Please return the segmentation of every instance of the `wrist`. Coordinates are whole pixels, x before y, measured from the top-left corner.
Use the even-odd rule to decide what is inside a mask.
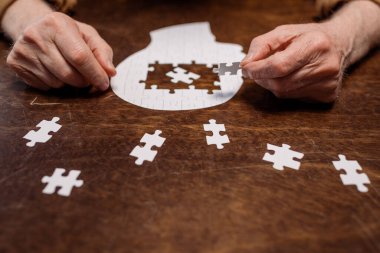
[[[320,24],[322,28],[332,39],[338,51],[341,52],[345,60],[347,66],[355,62],[365,55],[369,50],[380,42],[380,7],[371,1],[365,0],[358,0],[350,2],[345,5],[328,20]]]
[[[53,12],[50,6],[42,0],[17,0],[10,6],[8,8],[3,17],[1,21],[1,25],[6,34],[14,41],[19,37],[27,26],[35,22],[44,16],[48,14]]]
[[[352,53],[354,49],[354,42],[356,31],[355,24],[351,25],[347,24],[341,20],[337,19],[332,19],[320,24],[321,29],[329,36],[334,49],[339,54],[342,59],[342,64],[344,68],[350,65],[350,58]],[[345,26],[349,26],[349,29],[345,28]]]

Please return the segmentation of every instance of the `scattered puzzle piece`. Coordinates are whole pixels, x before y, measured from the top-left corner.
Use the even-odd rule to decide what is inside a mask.
[[[366,192],[369,190],[368,189],[365,184],[370,184],[370,181],[368,177],[365,173],[359,173],[357,172],[362,170],[362,169],[359,163],[355,160],[347,160],[345,155],[339,155],[339,161],[333,161],[333,164],[337,171],[342,170],[343,170],[347,173],[345,174],[341,174],[340,177],[344,185],[354,185],[356,186],[358,191],[362,192]]]
[[[130,156],[132,156],[138,158],[135,162],[136,165],[142,165],[144,161],[147,161],[152,162],[157,154],[157,150],[152,150],[152,146],[161,147],[167,138],[160,137],[161,131],[157,129],[153,135],[149,134],[144,134],[144,135],[140,141],[141,143],[145,143],[144,147],[138,146],[137,146],[131,151]]]
[[[29,140],[29,141],[26,145],[29,147],[34,147],[36,143],[45,143],[53,136],[48,133],[53,132],[57,132],[61,127],[61,125],[56,123],[58,122],[60,118],[59,117],[55,117],[50,121],[43,120],[36,126],[40,128],[38,131],[31,130],[22,138]]]
[[[227,65],[227,63],[220,63],[219,68],[214,68],[214,72],[219,74],[220,76],[225,75],[228,73],[231,75],[237,75],[240,68],[240,62],[234,62],[230,65]]]
[[[70,196],[73,187],[81,187],[83,184],[83,180],[77,180],[77,179],[81,172],[77,170],[71,170],[68,175],[69,176],[63,176],[64,172],[65,174],[65,169],[60,168],[56,168],[52,176],[44,176],[41,181],[48,184],[45,187],[42,192],[45,194],[51,194],[55,193],[57,188],[60,187],[60,188],[57,193],[58,195],[67,197]]]
[[[223,144],[225,144],[230,143],[229,139],[227,135],[220,135],[220,131],[221,132],[227,131],[225,129],[225,125],[223,124],[216,124],[216,120],[212,119],[210,119],[209,122],[209,124],[204,124],[204,130],[207,131],[212,131],[213,135],[211,136],[206,136],[206,140],[208,145],[216,145],[217,147],[217,149],[222,149],[224,148]]]
[[[267,144],[267,149],[270,150],[274,151],[274,154],[266,153],[263,158],[264,161],[272,162],[273,164],[273,168],[277,169],[278,170],[284,170],[284,167],[288,167],[293,169],[298,170],[300,166],[300,162],[298,161],[293,160],[294,158],[301,159],[303,158],[304,154],[302,153],[290,150],[290,146],[286,144],[282,144],[282,148],[271,144]]]
[[[200,76],[199,75],[185,70],[185,69],[178,67],[174,68],[174,71],[169,71],[171,72],[166,73],[166,76],[168,76],[172,78],[171,81],[173,83],[184,82],[182,83],[190,84],[195,80],[200,78]]]

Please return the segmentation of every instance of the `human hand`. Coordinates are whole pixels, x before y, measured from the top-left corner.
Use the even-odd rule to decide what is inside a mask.
[[[84,87],[91,85],[100,90],[106,90],[109,86],[109,78],[117,73],[112,63],[113,53],[111,48],[99,35],[94,28],[86,24],[78,22],[64,14],[56,12],[51,12],[26,26],[15,40],[14,46],[7,58],[7,63],[17,74],[22,79],[28,84],[36,88],[46,90],[50,88],[59,88],[66,84],[78,87]]]
[[[254,80],[259,85],[269,90],[275,95],[280,98],[294,98],[320,102],[332,102],[337,98],[342,81],[345,65],[345,56],[344,52],[333,39],[324,28],[322,24],[303,24],[299,25],[287,25],[278,27],[272,31],[263,35],[257,37],[252,40],[248,54],[241,64],[244,76]]]
[[[373,47],[380,45],[380,7],[372,1],[351,1],[345,5],[328,20],[322,23],[318,23],[281,26],[266,34],[259,36],[252,41],[248,54],[241,64],[245,76],[255,80],[257,84],[273,92],[277,97],[286,98],[296,98],[310,101],[323,102],[333,102],[337,97],[339,93],[345,68],[359,60]]]

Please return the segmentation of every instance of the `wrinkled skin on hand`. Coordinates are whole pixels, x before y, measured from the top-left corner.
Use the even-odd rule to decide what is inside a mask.
[[[280,98],[295,98],[308,101],[321,102],[333,102],[337,97],[339,93],[346,63],[345,62],[346,57],[343,51],[328,33],[322,24],[313,24],[287,25],[280,26],[273,30],[252,40],[248,54],[241,64],[244,76],[253,80],[259,85],[270,91],[276,96]]]
[[[117,73],[112,63],[113,53],[111,47],[102,39],[94,28],[86,24],[78,22],[63,13],[53,12],[28,25],[17,39],[7,58],[7,64],[15,71],[18,76],[31,86],[40,89],[47,90],[51,88],[59,88],[66,84],[78,87],[85,87],[91,85],[100,90],[106,90],[109,86],[109,78]]]

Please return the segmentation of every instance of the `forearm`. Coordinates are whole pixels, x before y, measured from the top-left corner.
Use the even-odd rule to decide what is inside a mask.
[[[49,5],[44,2],[46,1],[40,0],[17,0],[10,6],[4,15],[1,21],[1,26],[4,31],[12,40],[16,40],[20,35],[25,28],[27,26],[32,23],[36,21],[47,14],[53,12]]]
[[[376,4],[370,1],[363,0],[361,1],[356,1],[350,2],[345,5],[328,20],[321,24],[324,29],[326,29],[336,42],[337,46],[345,57],[346,58],[345,65],[348,66],[359,60],[362,57],[373,47],[380,45],[380,7]]]

